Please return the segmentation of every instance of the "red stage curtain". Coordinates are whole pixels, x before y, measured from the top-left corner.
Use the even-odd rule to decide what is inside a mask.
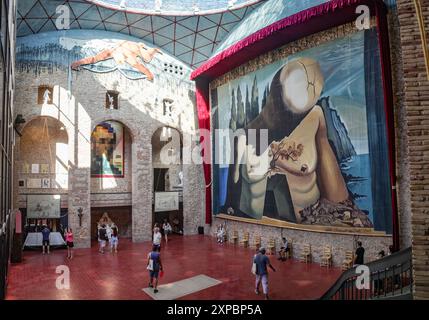
[[[263,28],[251,35],[239,41],[235,44],[229,47],[192,72],[191,79],[195,79],[201,75],[206,74],[208,70],[215,68],[228,68],[229,63],[225,60],[230,58],[240,51],[255,44],[260,41],[265,39],[282,30],[294,26],[305,23],[317,17],[324,16],[328,13],[338,12],[345,8],[349,9],[347,13],[342,12],[334,17],[324,18],[319,24],[319,31],[326,29],[326,27],[335,24],[339,25],[347,21],[343,21],[351,16],[352,20],[356,18],[355,9],[357,5],[366,5],[373,9],[377,6],[385,6],[381,0],[333,0],[308,9],[285,18]],[[305,33],[310,34],[306,29],[308,25],[301,25],[297,31],[301,36],[305,36]],[[282,40],[283,44],[289,42],[287,38]],[[375,10],[371,10],[371,15],[375,14]],[[226,62],[226,64],[220,65],[221,62]]]
[[[209,85],[207,81],[200,79],[196,81],[196,99],[198,115],[199,125],[199,129],[202,130],[204,129],[210,131],[210,117],[209,90]],[[206,224],[211,224],[212,210],[211,181],[211,164],[204,160],[203,167],[206,187],[205,194],[206,199],[205,200],[205,220]],[[204,140],[200,140],[202,149],[203,147],[204,157],[202,158],[207,158],[211,160],[211,145],[210,140]]]

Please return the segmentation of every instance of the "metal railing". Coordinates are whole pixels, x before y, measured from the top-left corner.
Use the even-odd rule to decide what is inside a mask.
[[[412,264],[411,247],[364,265],[369,268],[369,284],[366,289],[359,289],[359,284],[361,272],[357,272],[357,266],[345,271],[334,284],[320,299],[323,300],[363,300],[386,299],[412,299]]]

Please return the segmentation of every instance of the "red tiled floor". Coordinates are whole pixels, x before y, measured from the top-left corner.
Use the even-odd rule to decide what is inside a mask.
[[[120,250],[117,255],[99,254],[96,242],[91,249],[74,249],[75,257],[70,262],[66,257],[66,250],[53,250],[50,255],[43,255],[35,251],[24,251],[23,263],[11,265],[6,299],[152,299],[140,289],[147,286],[148,276],[146,269],[146,258],[150,248],[150,242],[135,244],[123,238],[120,243]],[[222,281],[222,284],[182,297],[183,300],[194,299],[234,300],[263,298],[254,294],[254,277],[251,273],[251,259],[255,250],[228,244],[219,245],[212,237],[198,235],[193,236],[175,236],[167,245],[163,244],[161,255],[166,273],[159,283],[164,284],[188,278],[201,273]],[[306,265],[294,260],[281,262],[272,257],[271,262],[278,272],[270,274],[270,299],[314,299],[320,297],[342,272],[337,268],[325,269],[316,264]],[[57,290],[55,284],[57,276],[55,272],[57,265],[67,265],[70,269],[70,290]]]

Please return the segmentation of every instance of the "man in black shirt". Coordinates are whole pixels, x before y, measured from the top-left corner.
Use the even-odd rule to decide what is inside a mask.
[[[357,243],[358,247],[356,250],[355,255],[356,255],[355,262],[356,265],[360,265],[364,264],[364,256],[365,250],[362,246],[362,242],[358,241]]]

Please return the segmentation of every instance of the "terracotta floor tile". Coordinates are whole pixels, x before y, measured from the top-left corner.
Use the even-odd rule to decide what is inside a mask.
[[[91,249],[75,249],[75,258],[70,261],[66,260],[66,250],[53,250],[50,255],[42,255],[37,251],[24,251],[23,262],[19,264],[13,264],[10,269],[7,299],[139,299],[143,300],[152,299],[141,290],[148,285],[148,274],[146,268],[146,258],[151,246],[150,242],[134,243],[126,239],[120,239],[120,250],[117,255],[99,254],[96,242]],[[203,274],[221,281],[222,284],[179,298],[180,300],[199,299],[231,300],[258,299],[264,298],[254,294],[254,277],[250,271],[254,250],[235,246],[231,244],[217,244],[215,240],[209,236],[197,235],[193,236],[174,236],[168,244],[163,244],[161,255],[166,273],[160,280],[160,285]],[[270,299],[315,299],[321,296],[333,283],[342,272],[337,268],[323,269],[317,264],[306,265],[294,260],[281,262],[270,256],[273,266],[277,269],[277,273],[270,273]],[[57,265],[67,265],[70,269],[70,290],[58,290],[55,285],[58,276],[55,272]]]

